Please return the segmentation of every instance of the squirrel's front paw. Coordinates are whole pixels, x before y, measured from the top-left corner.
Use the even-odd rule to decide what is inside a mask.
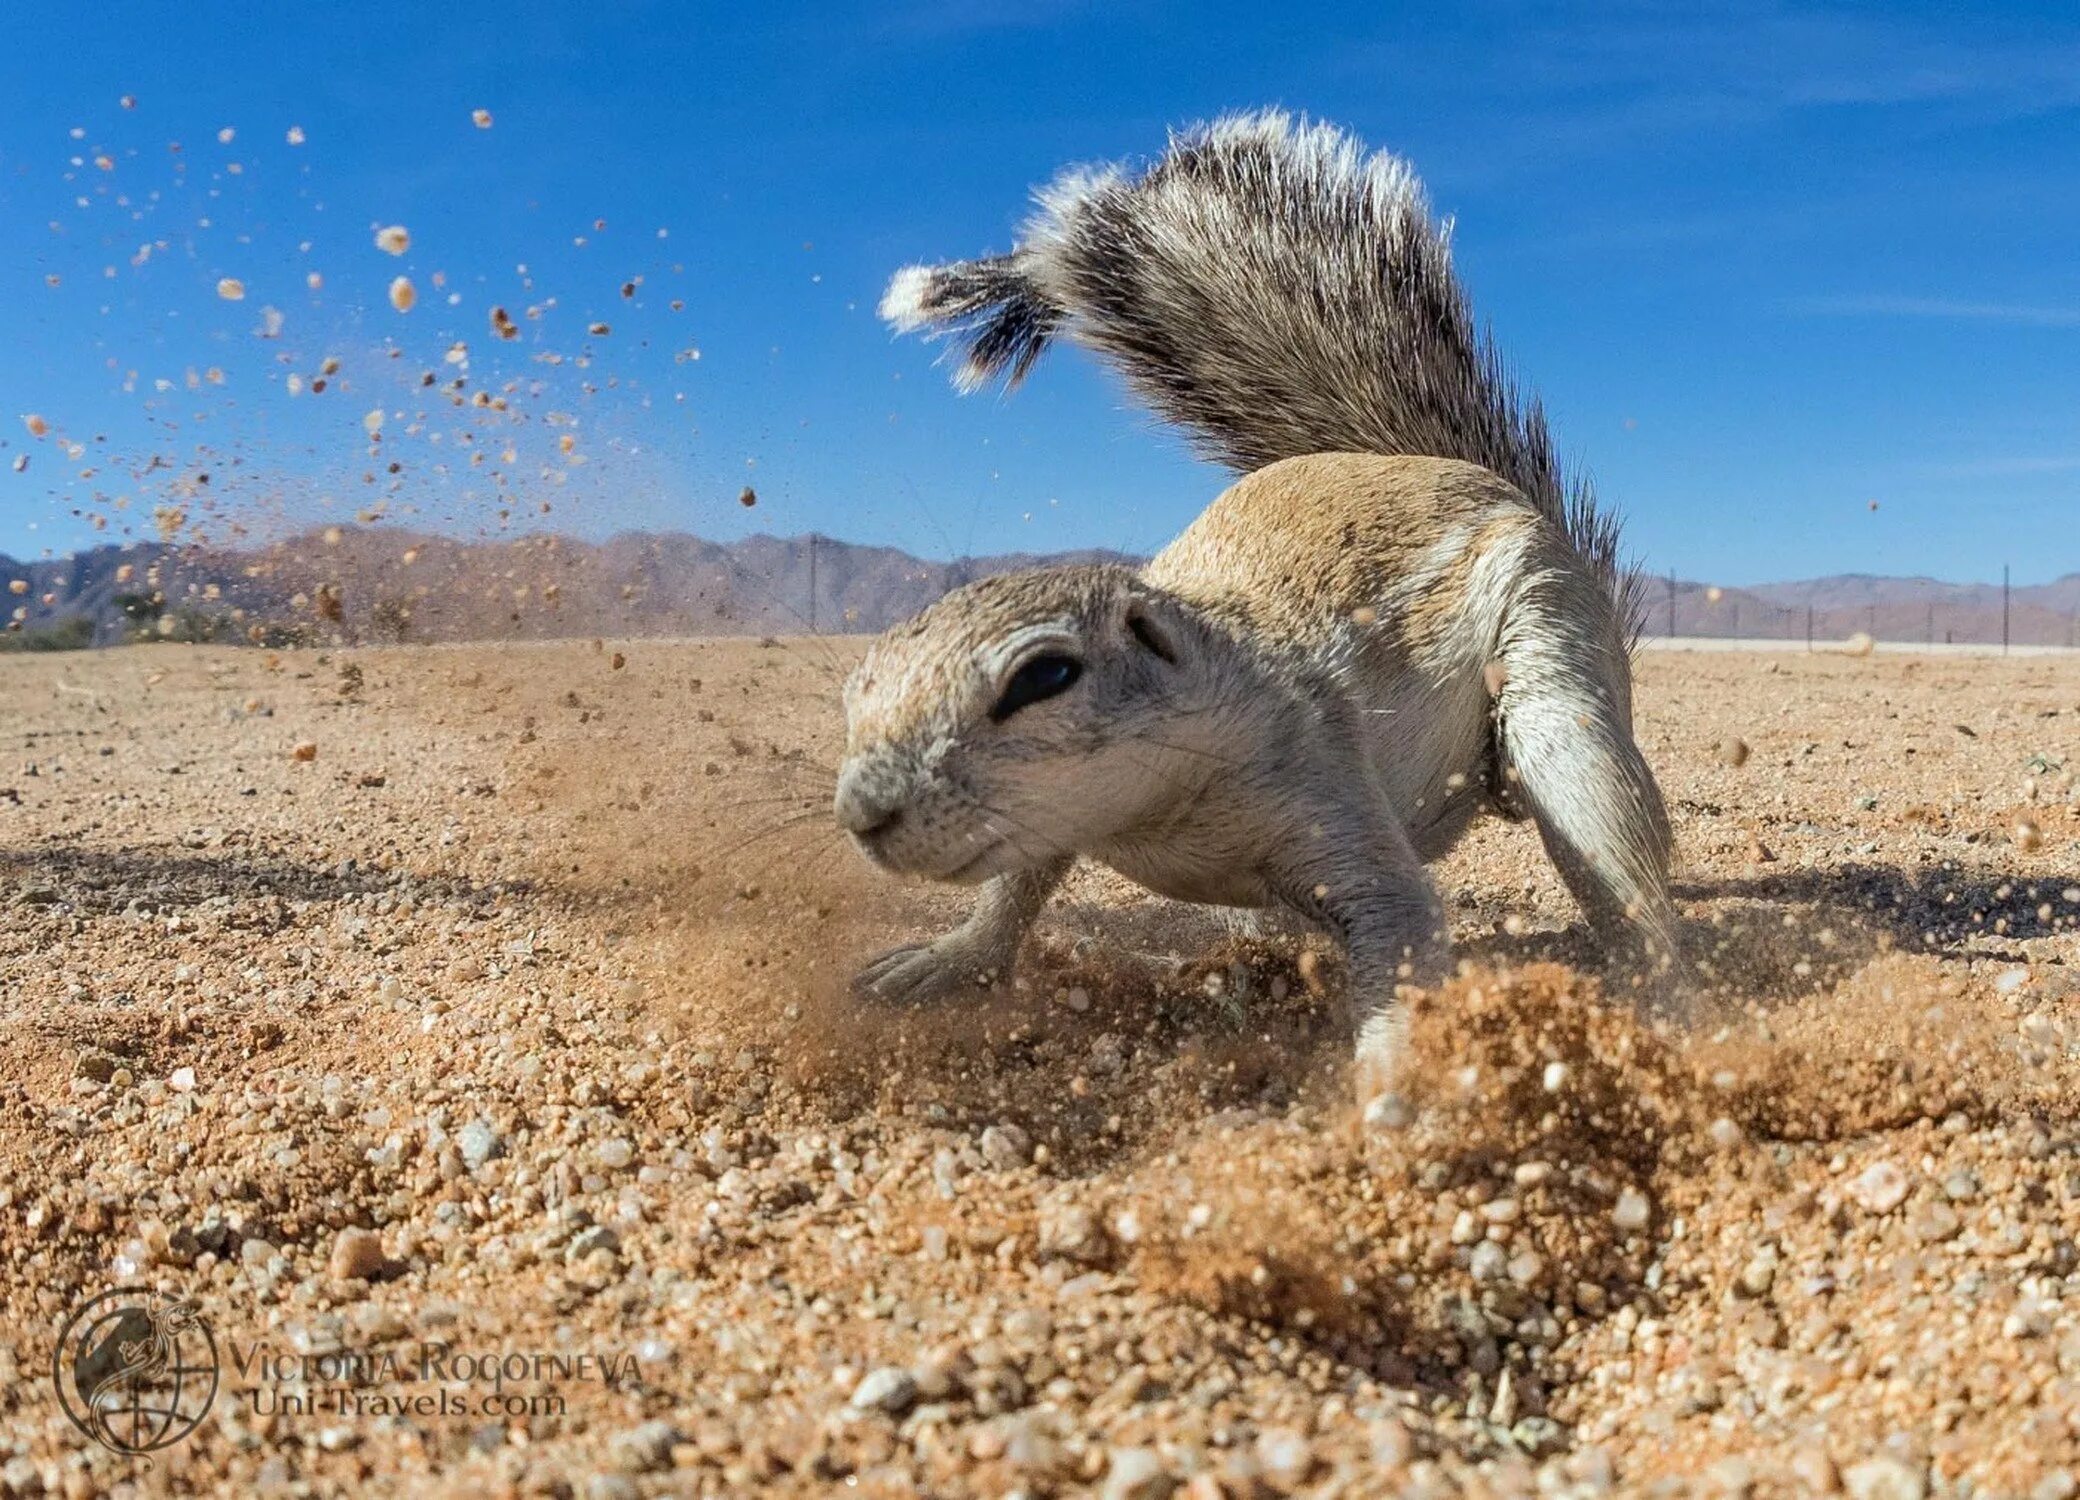
[[[950,934],[934,942],[905,945],[880,954],[865,964],[854,979],[855,993],[878,1000],[914,1004],[943,998],[965,988],[985,986],[1000,976],[1003,965],[962,940],[958,934]]]

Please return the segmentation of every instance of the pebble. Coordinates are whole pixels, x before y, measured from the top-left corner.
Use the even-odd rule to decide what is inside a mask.
[[[488,1122],[478,1118],[463,1126],[456,1134],[456,1144],[466,1165],[473,1171],[481,1167],[486,1163],[505,1154],[505,1143]]]
[[[1500,1243],[1484,1239],[1473,1249],[1468,1264],[1469,1274],[1478,1282],[1498,1281],[1507,1274],[1509,1263],[1508,1253]]]
[[[1719,1459],[1710,1466],[1707,1475],[1714,1492],[1731,1497],[1746,1497],[1752,1492],[1755,1482],[1754,1466],[1748,1459],[1736,1455]]]
[[[1259,1433],[1255,1446],[1255,1456],[1265,1475],[1278,1489],[1290,1491],[1304,1483],[1315,1464],[1315,1455],[1306,1435],[1290,1428],[1266,1428]]]
[[[670,1467],[672,1449],[681,1439],[677,1430],[668,1421],[652,1420],[615,1435],[608,1440],[608,1451],[618,1469],[631,1474],[661,1470]]]
[[[1737,768],[1745,764],[1750,757],[1750,748],[1743,739],[1736,736],[1719,740],[1715,750],[1716,756],[1721,763],[1730,767]]]
[[[634,1159],[634,1147],[630,1141],[622,1137],[615,1137],[602,1142],[597,1149],[597,1157],[601,1164],[613,1170],[620,1170],[630,1165]]]
[[[1071,1204],[1060,1208],[1042,1220],[1038,1236],[1039,1248],[1043,1256],[1054,1256],[1093,1266],[1103,1266],[1112,1259],[1113,1245],[1101,1219],[1087,1206]]]
[[[859,1381],[850,1396],[851,1405],[858,1410],[877,1410],[893,1415],[900,1415],[914,1404],[918,1395],[918,1385],[914,1376],[906,1369],[888,1365],[872,1371]]]
[[[1371,1462],[1378,1468],[1391,1471],[1406,1465],[1414,1457],[1415,1449],[1413,1438],[1406,1424],[1398,1419],[1388,1418],[1374,1422],[1369,1429]]]
[[[341,1232],[335,1240],[329,1258],[329,1268],[331,1275],[340,1280],[369,1279],[383,1266],[385,1259],[379,1235],[366,1229],[350,1228]]]
[[[1497,1426],[1507,1428],[1517,1419],[1518,1401],[1513,1374],[1509,1369],[1503,1368],[1488,1413],[1488,1420]]]
[[[1645,1229],[1652,1219],[1652,1204],[1644,1193],[1634,1188],[1628,1187],[1620,1191],[1612,1212],[1613,1223],[1621,1232],[1632,1233]]]
[[[1015,1125],[998,1125],[984,1129],[980,1139],[980,1149],[985,1160],[999,1170],[1013,1170],[1029,1163],[1032,1153],[1031,1140],[1027,1132]]]
[[[1165,1471],[1160,1458],[1153,1450],[1143,1447],[1123,1447],[1110,1450],[1101,1493],[1102,1500],[1164,1500],[1176,1487],[1176,1480]]]
[[[2059,1469],[2044,1475],[2030,1491],[2030,1500],[2072,1500],[2076,1493],[2080,1493],[2080,1481],[2067,1469]]]
[[[1910,1212],[1908,1223],[1909,1231],[1917,1239],[1925,1243],[1935,1243],[1948,1240],[1957,1234],[1962,1226],[1959,1216],[1946,1202],[1932,1200],[1920,1204]]]
[[[2004,1337],[2016,1340],[2034,1339],[2047,1336],[2052,1330],[2052,1319],[2047,1309],[2033,1301],[2025,1301],[2003,1320],[2002,1330]]]
[[[1925,1500],[1927,1493],[1926,1471],[1889,1455],[1879,1455],[1853,1464],[1841,1475],[1843,1485],[1852,1500]]]
[[[1977,1197],[1980,1191],[1980,1182],[1971,1171],[1960,1169],[1947,1174],[1942,1183],[1943,1194],[1952,1202],[1968,1202]]]
[[[595,1225],[585,1229],[571,1239],[565,1251],[565,1261],[574,1263],[593,1255],[602,1253],[618,1255],[620,1247],[620,1238],[614,1230],[604,1225]]]
[[[1910,1182],[1903,1170],[1890,1161],[1875,1162],[1852,1180],[1848,1187],[1849,1194],[1869,1211],[1879,1214],[1889,1213],[1903,1202],[1910,1190]]]
[[[1014,1415],[1008,1422],[1004,1436],[1003,1458],[1014,1469],[1023,1474],[1039,1476],[1048,1474],[1059,1468],[1064,1456],[1062,1446],[1044,1426],[1037,1413],[1023,1412]]]
[[[1813,1445],[1800,1448],[1793,1454],[1789,1465],[1791,1473],[1806,1494],[1829,1495],[1838,1492],[1841,1480],[1840,1472],[1832,1457],[1824,1447]]]
[[[1510,1429],[1511,1440],[1519,1448],[1533,1457],[1543,1457],[1562,1451],[1570,1441],[1570,1432],[1563,1424],[1549,1417],[1532,1416],[1519,1419]]]

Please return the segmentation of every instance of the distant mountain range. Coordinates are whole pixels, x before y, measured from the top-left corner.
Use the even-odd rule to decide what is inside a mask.
[[[371,641],[878,631],[974,577],[1052,561],[1135,561],[1117,553],[1011,554],[945,563],[825,537],[754,537],[723,545],[680,533],[630,533],[596,543],[553,534],[506,540],[460,540],[392,528],[332,528],[249,550],[147,543],[97,548],[63,559],[19,563],[0,554],[0,575],[11,591],[0,608],[20,619],[17,640],[79,638],[107,645],[145,631],[183,638]],[[1840,639],[1860,629],[1882,640],[1985,642],[2001,640],[2001,586],[1945,583],[1931,579],[1841,575],[1807,581],[1723,589],[1693,582],[1647,579],[1648,634],[1805,639]],[[2009,637],[2017,643],[2080,644],[2080,572],[2047,584],[2013,589],[2009,604]]]
[[[0,609],[18,617],[23,635],[87,621],[95,645],[129,640],[142,630],[188,639],[430,641],[607,636],[877,632],[974,578],[1051,561],[1134,561],[1120,554],[1097,550],[1048,556],[1011,554],[944,563],[819,536],[780,538],[760,535],[723,545],[682,533],[627,533],[596,543],[553,534],[505,540],[462,540],[389,528],[331,528],[248,550],[148,543],[95,548],[63,559],[20,562],[0,554],[0,577],[12,591]]]
[[[1815,640],[1841,639],[1859,630],[1883,641],[1992,643],[2003,639],[2003,592],[2001,584],[1955,584],[1932,579],[1846,574],[1808,580],[1723,589],[1679,580],[1673,587],[1673,630],[1670,618],[1671,589],[1666,580],[1648,580],[1647,631],[1652,634],[1804,640],[1809,628]],[[2018,644],[2080,645],[2080,573],[2069,573],[2047,584],[2013,588],[2007,601],[2009,639]]]

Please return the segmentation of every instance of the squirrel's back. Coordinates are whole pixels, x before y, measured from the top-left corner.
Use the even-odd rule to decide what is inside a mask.
[[[956,336],[963,355],[955,380],[971,389],[1000,374],[1016,384],[1056,334],[1064,331],[1113,361],[1150,405],[1186,429],[1207,454],[1246,473],[1299,454],[1345,452],[1460,459],[1499,474],[1563,532],[1625,614],[1631,607],[1614,524],[1597,510],[1586,483],[1563,475],[1538,403],[1520,399],[1493,344],[1477,324],[1452,270],[1447,240],[1409,166],[1387,153],[1369,155],[1343,131],[1270,112],[1236,116],[1173,137],[1165,154],[1137,174],[1115,167],[1069,172],[1038,194],[1040,208],[1009,255],[905,270],[894,278],[880,310],[899,329],[931,328]]]
[[[1545,529],[1518,492],[1492,471],[1460,460],[1336,451],[1276,461],[1236,482],[1144,567],[1146,580],[1237,626],[1264,651],[1318,658],[1349,636],[1356,619],[1361,633],[1401,650],[1431,647],[1486,591],[1467,588],[1482,557],[1515,557]]]

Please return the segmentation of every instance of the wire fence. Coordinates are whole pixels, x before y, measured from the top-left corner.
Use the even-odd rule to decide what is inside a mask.
[[[1655,579],[1644,624],[1649,634],[1679,638],[1751,639],[1834,644],[1860,633],[1878,641],[1905,644],[2035,645],[2080,648],[2080,606],[2064,608],[2015,599],[2008,584],[1962,588],[1945,600],[1887,599],[1854,604],[1780,603],[1742,590],[1719,588],[1666,577]]]

